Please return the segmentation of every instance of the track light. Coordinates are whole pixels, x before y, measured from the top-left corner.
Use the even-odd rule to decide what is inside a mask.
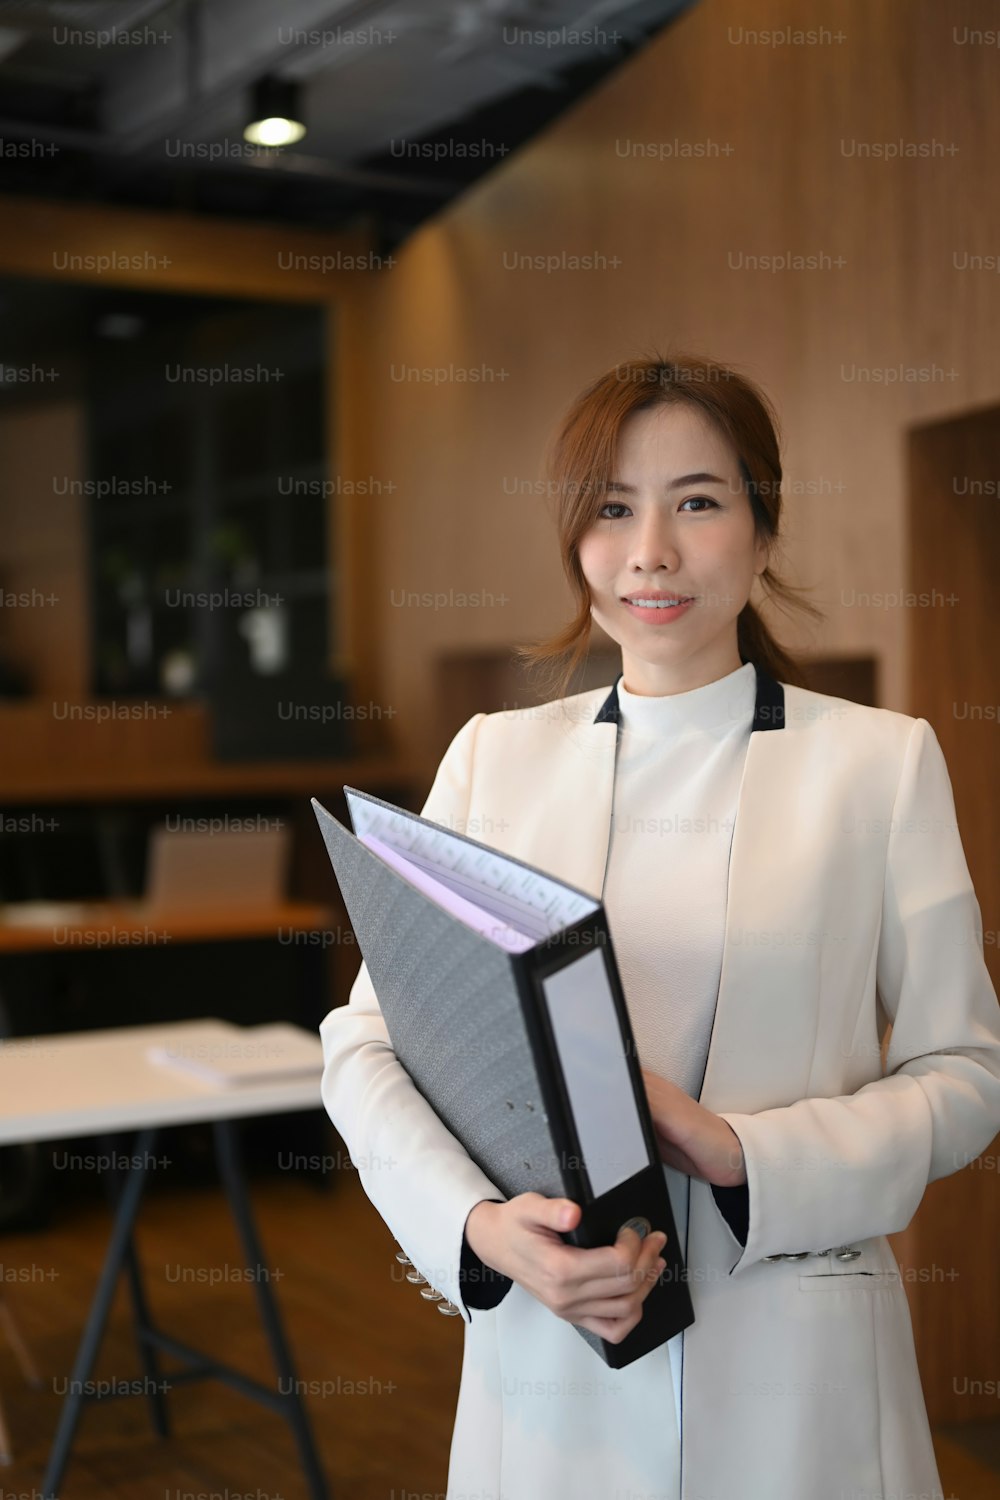
[[[244,139],[253,144],[268,147],[280,147],[296,143],[305,135],[306,129],[300,104],[300,90],[297,82],[269,75],[259,80],[253,88],[249,120],[244,129]]]

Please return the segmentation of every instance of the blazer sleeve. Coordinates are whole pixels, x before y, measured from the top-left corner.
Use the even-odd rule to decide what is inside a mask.
[[[810,1098],[754,1114],[721,1112],[741,1141],[747,1168],[745,1246],[730,1274],[737,1274],[766,1256],[830,1248],[902,1230],[913,1217],[928,1183],[963,1168],[984,1150],[1000,1129],[1000,1010],[984,959],[981,918],[958,829],[951,783],[942,750],[928,721],[916,718],[906,744],[889,829],[876,974],[877,993],[893,1026],[883,1076],[844,1097]],[[789,1158],[809,1160],[809,1171],[788,1172]],[[715,1195],[721,1211],[736,1205]]]
[[[464,1225],[471,1209],[484,1198],[505,1202],[505,1195],[479,1168],[425,1100],[394,1053],[366,965],[363,961],[345,1004],[331,1010],[319,1026],[324,1059],[321,1087],[323,1105],[344,1141],[368,1197],[424,1278],[456,1306],[467,1323],[471,1307],[495,1305],[512,1283],[484,1265],[464,1242]],[[448,827],[465,828],[471,790],[471,767],[481,712],[469,720],[457,733],[444,754],[421,814]]]

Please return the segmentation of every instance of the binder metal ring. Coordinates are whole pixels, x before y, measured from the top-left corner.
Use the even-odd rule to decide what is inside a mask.
[[[619,1228],[618,1234],[621,1230],[628,1228],[632,1229],[639,1235],[640,1239],[644,1239],[651,1231],[652,1227],[650,1221],[646,1218],[642,1216],[636,1216],[624,1222]]]

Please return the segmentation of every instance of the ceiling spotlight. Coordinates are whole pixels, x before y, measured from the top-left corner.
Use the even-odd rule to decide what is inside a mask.
[[[260,79],[253,88],[249,119],[244,129],[244,139],[253,144],[268,147],[279,147],[293,144],[302,139],[306,132],[300,101],[300,89],[296,81],[281,79],[272,75]]]

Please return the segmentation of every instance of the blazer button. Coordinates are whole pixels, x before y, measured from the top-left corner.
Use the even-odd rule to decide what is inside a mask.
[[[798,1261],[809,1257],[812,1252],[808,1251],[802,1251],[804,1252],[788,1253],[784,1254],[783,1258],[792,1261]]]
[[[434,1304],[438,1312],[446,1316],[451,1316],[460,1315],[459,1308],[447,1300],[442,1300]]]
[[[407,1282],[418,1286],[426,1283],[426,1279],[417,1269],[412,1269],[406,1273],[405,1278]]]
[[[855,1259],[861,1256],[862,1252],[854,1247],[845,1246],[839,1248],[834,1251],[835,1258],[839,1261],[847,1262]]]
[[[412,1262],[406,1253],[406,1252],[401,1249],[395,1253],[395,1258],[398,1263],[405,1265],[412,1265]]]
[[[435,1289],[429,1285],[420,1288],[420,1293],[421,1297],[430,1302],[438,1302],[443,1300],[443,1295]]]

